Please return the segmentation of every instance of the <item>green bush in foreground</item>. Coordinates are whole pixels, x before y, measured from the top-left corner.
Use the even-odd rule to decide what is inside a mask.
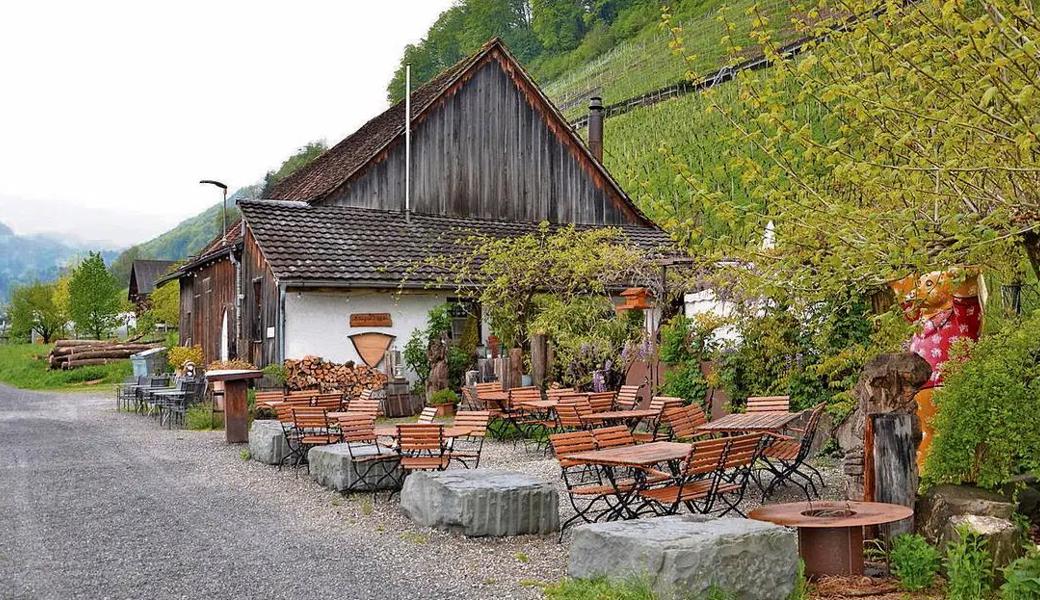
[[[185,427],[190,430],[216,430],[223,429],[223,415],[218,413],[214,413],[211,404],[196,404],[188,408],[185,415]]]
[[[889,556],[889,561],[892,572],[899,580],[901,587],[907,591],[918,591],[928,588],[932,583],[940,565],[940,552],[919,535],[913,534],[903,534],[895,538]]]
[[[948,546],[945,561],[948,583],[947,598],[960,600],[983,600],[990,590],[992,577],[992,560],[986,549],[986,540],[962,525],[958,530],[959,539]]]
[[[612,581],[604,579],[587,580],[583,579],[566,579],[550,585],[545,588],[545,596],[550,600],[656,600],[656,596],[647,580],[633,579],[622,581]]]
[[[1040,598],[1040,552],[1035,550],[1029,554],[1014,561],[1004,569],[1005,582],[1000,588],[1002,600],[1028,600]]]

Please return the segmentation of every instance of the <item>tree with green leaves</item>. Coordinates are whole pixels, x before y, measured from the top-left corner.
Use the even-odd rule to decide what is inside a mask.
[[[11,337],[27,339],[34,333],[41,337],[44,343],[49,343],[64,333],[68,317],[56,298],[56,284],[35,282],[27,285],[16,287],[12,292],[8,311],[11,322]]]
[[[770,70],[737,74],[735,102],[719,102],[721,91],[708,92],[708,110],[723,114],[734,134],[718,144],[749,189],[750,199],[727,197],[709,176],[695,174],[676,156],[677,171],[693,191],[694,201],[730,227],[695,239],[705,263],[730,258],[727,276],[739,277],[746,290],[792,294],[806,307],[850,289],[865,291],[910,272],[927,272],[970,263],[1020,279],[1022,263],[1040,274],[1040,187],[1038,95],[1040,56],[1040,23],[1031,4],[1007,0],[923,0],[913,3],[854,0],[821,0],[793,9],[799,34],[814,40],[802,55],[785,54],[766,16],[753,5],[747,12],[755,46],[774,64]],[[673,31],[673,50],[685,54],[684,34],[665,11],[663,23]],[[763,246],[763,234],[772,222],[774,243]],[[734,54],[748,52],[727,39]]]
[[[573,49],[579,44],[585,33],[585,10],[581,2],[577,0],[531,0],[532,18],[531,26],[541,45],[551,51],[559,52]]]
[[[327,143],[323,140],[315,140],[297,149],[295,153],[282,162],[278,170],[270,171],[265,175],[263,188],[260,195],[261,199],[266,197],[273,187],[280,182],[311,162],[327,150]]]
[[[75,268],[69,282],[69,310],[71,318],[76,324],[78,330],[89,334],[99,340],[115,326],[122,304],[120,296],[120,287],[108,271],[100,253],[91,252],[88,257]]]

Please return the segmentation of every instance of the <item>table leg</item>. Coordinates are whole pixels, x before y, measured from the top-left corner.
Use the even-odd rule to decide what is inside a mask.
[[[806,576],[811,579],[829,575],[862,575],[864,571],[863,538],[863,527],[836,527],[832,528],[798,528],[800,554],[805,564]]]
[[[231,443],[244,443],[248,441],[247,381],[225,381],[224,404],[224,410],[226,442]]]

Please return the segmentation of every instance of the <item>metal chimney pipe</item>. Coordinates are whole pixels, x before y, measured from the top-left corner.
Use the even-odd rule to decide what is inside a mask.
[[[603,115],[604,111],[601,97],[595,96],[590,99],[588,121],[588,146],[594,157],[601,163],[603,159]]]

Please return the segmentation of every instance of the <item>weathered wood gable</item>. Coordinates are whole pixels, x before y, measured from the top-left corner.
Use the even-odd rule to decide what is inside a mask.
[[[513,59],[500,47],[492,47],[484,58],[468,69],[442,96],[412,121],[412,210],[418,213],[509,221],[596,224],[649,224],[577,137]],[[314,201],[363,208],[403,211],[405,194],[405,147],[403,136],[397,138],[330,194]]]

